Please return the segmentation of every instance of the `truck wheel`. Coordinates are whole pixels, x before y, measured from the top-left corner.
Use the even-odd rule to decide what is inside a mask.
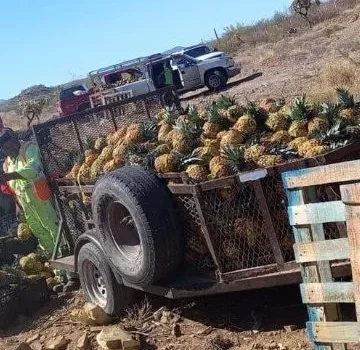
[[[218,70],[214,70],[207,73],[205,79],[205,83],[209,90],[214,91],[218,90],[226,86],[227,78],[227,76],[222,71]]]
[[[118,270],[124,279],[130,283],[141,286],[147,286],[163,278],[176,268],[182,260],[183,252],[183,238],[176,219],[174,208],[170,194],[165,184],[155,175],[139,167],[123,167],[100,178],[95,186],[92,197],[92,207],[95,226],[103,236],[103,245],[111,262]]]
[[[112,273],[104,255],[93,243],[87,243],[81,247],[78,256],[78,272],[81,284],[86,300],[101,307],[107,314],[112,315],[117,314],[129,305],[133,298],[134,294],[133,290],[118,283]]]

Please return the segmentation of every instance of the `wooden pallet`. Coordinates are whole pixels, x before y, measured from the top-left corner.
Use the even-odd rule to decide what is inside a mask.
[[[287,172],[282,175],[284,186],[287,191],[289,206],[288,210],[290,223],[292,225],[295,242],[294,247],[296,262],[300,264],[302,277],[300,288],[304,304],[307,304],[309,319],[307,326],[308,335],[316,350],[345,349],[347,343],[360,343],[360,160]],[[330,261],[350,259],[352,272],[352,282],[335,282],[330,267]],[[329,202],[320,202],[316,196],[316,186],[340,183],[341,200]],[[337,223],[346,221],[347,237],[325,240],[324,229],[324,223]],[[339,307],[340,303],[355,303],[357,322],[342,322]]]

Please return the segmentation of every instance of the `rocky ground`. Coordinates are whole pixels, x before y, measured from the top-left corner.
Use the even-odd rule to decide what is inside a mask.
[[[307,316],[299,295],[297,286],[215,296],[191,300],[172,301],[148,295],[125,313],[124,317],[114,321],[115,325],[127,330],[140,341],[140,346],[133,349],[192,350],[225,350],[276,349],[280,350],[311,349],[304,328]],[[40,350],[56,348],[56,344],[64,345],[59,349],[81,349],[79,342],[88,339],[87,349],[102,349],[95,338],[106,326],[93,326],[84,324],[74,317],[74,312],[84,305],[81,292],[72,295],[53,298],[44,308],[30,318],[20,317],[17,322],[7,330],[0,333],[0,349],[26,349]],[[30,344],[27,348],[23,343]]]

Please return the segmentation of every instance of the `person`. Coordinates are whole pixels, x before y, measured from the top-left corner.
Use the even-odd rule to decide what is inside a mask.
[[[169,86],[173,85],[173,73],[172,68],[169,62],[168,61],[164,63],[164,82],[165,86]]]
[[[3,166],[3,172],[0,176],[1,189],[4,193],[12,195],[17,205],[17,209],[22,212],[30,229],[39,242],[39,246],[42,250],[45,256],[50,259],[54,248],[59,226],[57,214],[52,201],[52,194],[43,170],[39,150],[36,144],[30,141],[26,142],[20,141],[14,131],[9,128],[3,128],[0,132],[0,147],[6,156]],[[65,292],[77,289],[79,285],[77,276],[73,274],[68,274],[68,283],[62,288]]]

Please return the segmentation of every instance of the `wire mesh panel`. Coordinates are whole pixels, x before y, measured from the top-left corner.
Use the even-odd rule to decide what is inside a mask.
[[[164,95],[169,94],[173,97],[172,103],[179,107],[179,103],[175,103],[177,97],[171,88],[167,88],[144,95],[132,98],[109,105],[102,106],[70,116],[52,120],[42,124],[35,125],[33,129],[42,157],[45,170],[48,176],[55,178],[63,177],[70,169],[75,157],[87,148],[89,141],[101,136],[106,136],[120,127],[139,122],[144,122],[154,117],[165,104]]]
[[[251,184],[234,185],[223,188],[219,188],[203,192],[203,196],[205,212],[205,216],[209,232],[214,242],[214,247],[218,256],[222,272],[227,272],[271,264],[275,262],[274,258],[268,237],[265,231],[264,221],[253,188]]]
[[[179,216],[182,220],[185,243],[185,266],[198,270],[211,270],[215,268],[214,263],[208,248],[203,234],[198,210],[192,194],[182,194],[180,195],[176,195],[176,201],[178,213]]]

